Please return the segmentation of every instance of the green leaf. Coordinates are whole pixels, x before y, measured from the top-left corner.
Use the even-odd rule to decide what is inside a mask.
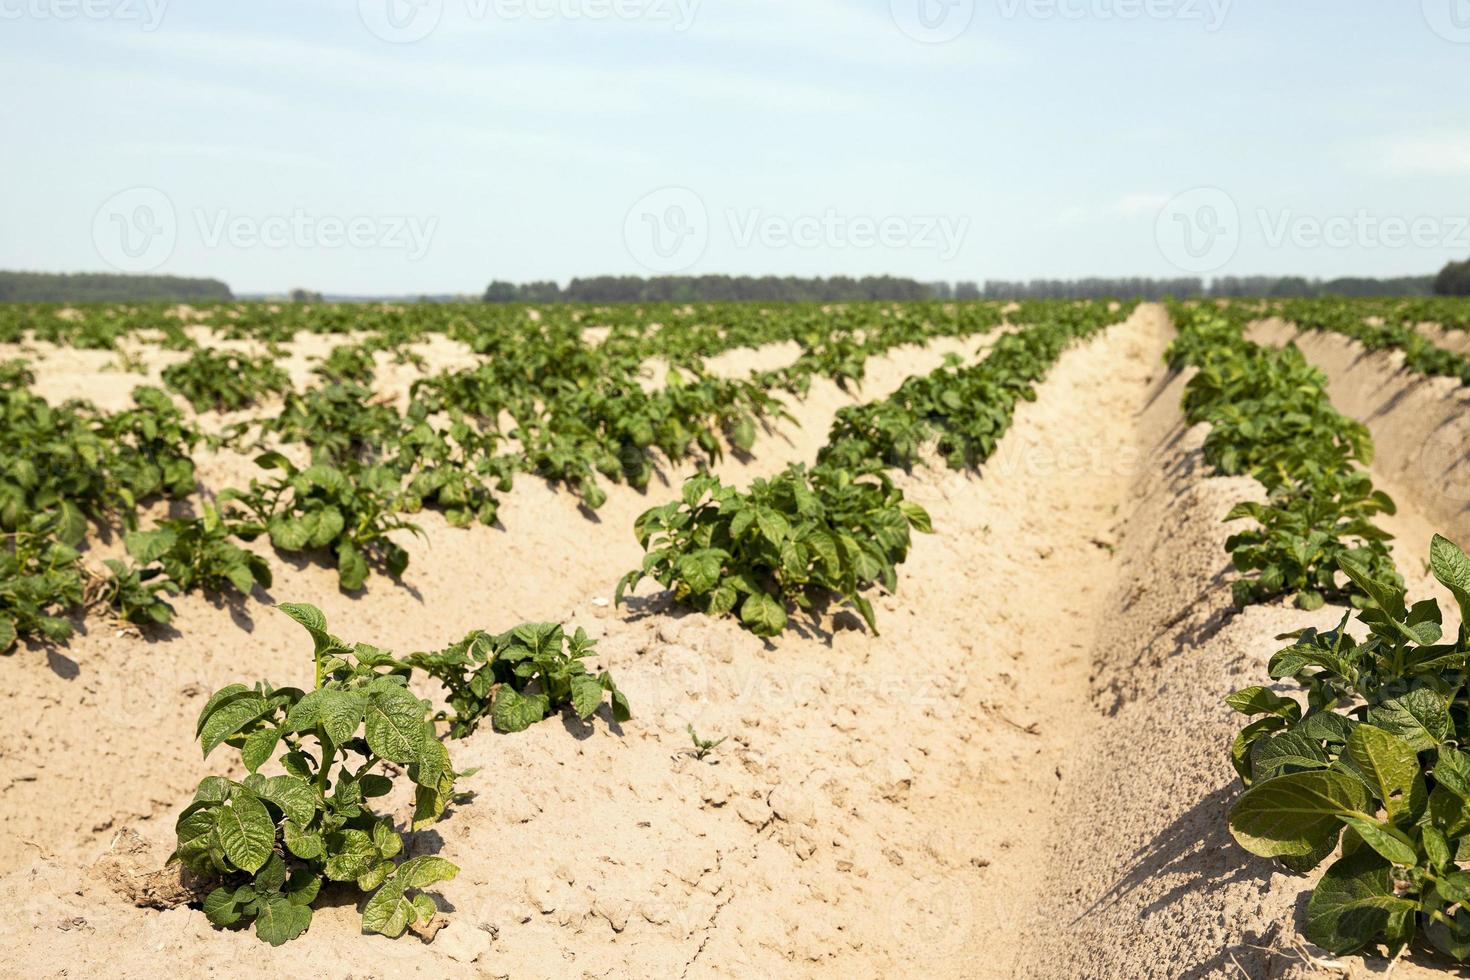
[[[1237,712],[1246,716],[1263,715],[1275,715],[1291,721],[1299,720],[1301,716],[1301,705],[1293,699],[1281,696],[1264,687],[1256,686],[1243,689],[1234,693],[1225,699],[1227,705]]]
[[[281,603],[276,607],[313,634],[325,634],[327,630],[327,624],[324,616],[318,608],[311,604]]]
[[[309,824],[318,809],[317,793],[310,784],[294,776],[288,775],[279,775],[268,778],[256,792],[259,796],[280,808],[287,819],[301,826]]]
[[[354,881],[380,862],[381,858],[369,834],[359,829],[349,828],[336,835],[329,835],[328,842],[331,855],[326,863],[325,873],[332,881]]]
[[[933,533],[932,521],[927,511],[922,506],[905,500],[899,506],[901,511],[912,527],[922,533],[928,534]]]
[[[459,868],[448,860],[432,855],[425,855],[408,859],[399,867],[397,876],[406,888],[424,888],[430,885],[455,878],[459,872]]]
[[[256,921],[256,932],[258,937],[272,946],[279,946],[302,935],[309,928],[312,918],[312,911],[309,905],[296,903],[281,895],[272,895],[261,902]]]
[[[18,636],[15,623],[8,618],[0,616],[0,653],[8,652],[16,643]]]
[[[1453,861],[1453,853],[1444,834],[1432,825],[1425,824],[1421,829],[1422,842],[1431,864],[1438,871],[1445,871]],[[1466,900],[1470,902],[1470,894],[1466,894]]]
[[[207,757],[216,747],[238,731],[260,718],[271,710],[267,701],[253,692],[224,703],[213,711],[205,720],[200,734],[203,756]]]
[[[58,519],[56,527],[57,536],[61,541],[70,546],[78,546],[85,536],[88,524],[85,516],[77,505],[68,500],[62,500],[58,506]]]
[[[403,844],[401,835],[397,833],[388,821],[381,821],[374,825],[372,835],[373,843],[379,854],[385,858],[391,858],[397,855],[402,849]]]
[[[1461,612],[1462,623],[1470,624],[1470,560],[1458,546],[1443,536],[1435,534],[1431,542],[1430,555],[1431,568],[1437,580],[1453,594]]]
[[[350,592],[359,590],[363,587],[369,575],[369,569],[365,558],[360,549],[350,541],[343,541],[338,546],[336,551],[338,563],[339,583],[341,589]]]
[[[408,763],[418,760],[424,735],[425,708],[419,700],[402,688],[392,688],[370,696],[366,711],[366,736],[369,747],[378,755],[393,762]]]
[[[595,678],[585,674],[574,676],[571,681],[571,692],[573,708],[579,718],[585,720],[594,714],[602,703],[603,685]]]
[[[1339,815],[1364,812],[1370,806],[1366,790],[1360,782],[1345,774],[1328,770],[1313,770],[1282,775],[1256,783],[1239,798],[1229,816],[1230,830],[1237,842],[1248,851],[1262,857],[1301,856],[1317,852],[1325,842],[1335,842],[1340,832]]]
[[[757,507],[755,514],[755,520],[762,534],[771,544],[778,545],[789,533],[790,527],[786,519],[779,513],[767,507]]]
[[[1369,709],[1368,718],[1370,723],[1393,735],[1400,737],[1416,752],[1425,751],[1442,743],[1449,737],[1450,719],[1444,700],[1437,694],[1426,688],[1417,688],[1400,697],[1386,700],[1380,705]]]
[[[298,857],[307,860],[312,860],[322,855],[324,848],[322,837],[317,831],[308,829],[287,819],[283,826],[284,840],[287,848]]]
[[[1389,863],[1372,850],[1365,850],[1340,860],[1331,866],[1316,887],[1307,905],[1305,931],[1307,938],[1331,952],[1341,954],[1355,952],[1385,933],[1404,930],[1402,919],[1412,916],[1416,909],[1414,902],[1394,895]]]
[[[146,565],[158,560],[168,553],[177,544],[177,533],[166,529],[149,532],[135,531],[127,532],[124,537],[125,550],[139,565]]]
[[[787,616],[780,602],[766,592],[758,591],[748,596],[742,605],[741,616],[742,622],[757,636],[772,637],[780,635],[787,623]]]
[[[330,689],[324,689],[319,692],[318,708],[320,725],[335,744],[339,746],[349,741],[355,734],[364,717],[367,706],[359,693]]]
[[[232,684],[214,693],[208,700],[197,717],[195,735],[196,739],[202,733],[204,725],[208,718],[221,704],[241,696],[251,696],[254,692],[242,684]]]
[[[692,594],[701,595],[713,589],[719,581],[722,569],[723,552],[710,549],[705,549],[681,557],[678,564],[679,576],[689,587]]]
[[[1341,820],[1355,831],[1369,847],[1391,863],[1412,868],[1418,864],[1418,853],[1413,841],[1391,824],[1355,816],[1340,816]]]
[[[272,855],[275,838],[275,825],[263,803],[247,792],[240,792],[230,801],[220,807],[217,812],[217,836],[223,852],[232,864],[244,871],[253,873],[260,869]]]
[[[236,889],[217,887],[206,896],[203,905],[203,909],[209,921],[216,926],[230,926],[242,917],[236,897]]]
[[[543,694],[524,695],[505,685],[496,692],[492,706],[492,722],[497,730],[507,733],[521,732],[544,719],[550,711],[549,699]]]
[[[384,885],[368,900],[363,909],[363,929],[367,932],[377,933],[393,938],[400,937],[416,914],[410,899],[405,897],[403,884],[396,877]]]
[[[1370,789],[1388,812],[1392,822],[1400,826],[1412,825],[1424,811],[1427,801],[1426,787],[1416,751],[1404,740],[1372,725],[1360,724],[1351,732],[1346,745],[1346,755],[1355,769],[1364,776]]]
[[[250,772],[254,772],[269,759],[279,740],[280,730],[273,727],[267,727],[258,730],[247,737],[241,749],[242,760]]]

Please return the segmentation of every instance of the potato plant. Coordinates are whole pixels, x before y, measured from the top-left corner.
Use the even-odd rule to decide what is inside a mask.
[[[280,470],[282,475],[268,482],[252,480],[248,491],[229,490],[220,495],[221,502],[239,502],[256,520],[239,526],[235,533],[247,541],[267,532],[275,549],[286,553],[326,551],[334,557],[342,590],[352,591],[362,588],[370,572],[369,561],[380,564],[394,579],[400,577],[410,561],[407,551],[387,535],[400,529],[420,533],[418,527],[396,515],[400,481],[390,468],[381,466],[355,467],[346,471],[323,463],[300,469],[280,454],[272,452],[256,458],[257,465],[268,470]]]
[[[9,652],[18,641],[35,637],[57,644],[66,642],[73,633],[73,623],[62,614],[68,609],[80,605],[85,597],[79,551],[57,539],[54,519],[38,515],[32,518],[26,529],[0,534],[0,654]]]
[[[685,482],[681,499],[646,511],[636,522],[635,533],[647,553],[641,568],[627,573],[617,586],[617,603],[646,576],[673,591],[674,598],[708,615],[738,614],[743,625],[759,636],[778,637],[788,625],[788,608],[811,611],[817,602],[833,597],[855,607],[871,631],[878,632],[871,602],[862,592],[878,583],[891,592],[897,588],[896,566],[908,556],[912,530],[931,531],[928,513],[907,500],[883,473],[860,474],[836,467],[795,465],[770,480],[756,480],[747,492],[725,486],[714,475],[699,475]]]
[[[236,411],[255,405],[262,397],[280,394],[290,389],[289,376],[268,356],[254,356],[205,348],[197,351],[187,360],[166,368],[163,373],[164,384],[171,390],[183,396],[196,411]]]
[[[125,537],[125,546],[130,556],[141,566],[158,565],[165,576],[182,592],[201,590],[218,593],[234,590],[247,596],[257,584],[268,589],[273,581],[269,565],[263,558],[231,542],[230,538],[237,528],[224,520],[214,506],[206,502],[203,506],[203,516],[195,519],[172,519],[161,521],[154,530],[129,532]]]
[[[1409,604],[1401,585],[1344,555],[1339,564],[1364,595],[1358,617],[1368,634],[1361,640],[1349,631],[1350,611],[1335,630],[1301,630],[1270,660],[1269,675],[1297,698],[1258,685],[1234,693],[1227,703],[1251,720],[1234,742],[1231,758],[1247,789],[1230,811],[1230,829],[1240,846],[1259,856],[1278,859],[1290,870],[1305,874],[1338,852],[1306,904],[1306,937],[1333,953],[1348,953],[1379,944],[1393,954],[1419,936],[1459,961],[1470,958],[1470,847],[1470,756],[1462,748],[1470,738],[1470,702],[1465,685],[1470,632],[1463,624],[1453,637],[1444,636],[1442,610],[1433,598]],[[1457,601],[1462,623],[1470,623],[1470,561],[1458,546],[1436,534],[1430,548],[1430,568]]]
[[[386,652],[364,644],[349,645],[331,634],[320,611],[308,605],[283,605],[281,609],[305,628],[313,641],[314,683],[309,690],[233,684],[213,694],[200,712],[195,731],[206,759],[222,745],[237,751],[248,774],[239,781],[222,776],[206,777],[176,822],[178,842],[173,857],[200,875],[220,882],[204,899],[205,914],[218,926],[253,924],[259,939],[276,946],[302,935],[311,924],[312,906],[325,882],[342,883],[368,895],[362,910],[363,931],[399,936],[412,924],[432,919],[438,908],[421,889],[456,876],[458,868],[445,859],[428,855],[402,859],[403,838],[390,819],[374,810],[372,801],[390,793],[399,772],[414,784],[413,830],[435,823],[451,800],[457,776],[444,745],[436,738],[429,704],[407,690],[408,669]],[[267,776],[260,771],[275,756],[282,772]]]
[[[1344,560],[1363,566],[1374,579],[1397,580],[1389,545],[1392,536],[1372,522],[1378,514],[1394,514],[1394,501],[1375,487],[1362,467],[1372,462],[1373,443],[1365,426],[1336,412],[1328,396],[1326,378],[1293,347],[1276,350],[1251,343],[1242,333],[1250,312],[1179,306],[1173,311],[1181,333],[1166,355],[1174,369],[1198,368],[1186,387],[1184,408],[1187,421],[1211,425],[1203,447],[1204,458],[1219,474],[1251,476],[1267,490],[1267,502],[1240,504],[1226,518],[1230,521],[1250,519],[1254,525],[1232,535],[1225,545],[1242,577],[1231,584],[1237,607],[1290,595],[1301,609],[1317,609],[1330,599],[1363,597],[1354,579],[1339,572]]]
[[[568,637],[560,624],[524,624],[497,636],[477,630],[444,650],[411,655],[406,662],[440,681],[448,691],[447,701],[453,713],[439,716],[450,724],[451,737],[460,738],[472,733],[487,714],[498,732],[520,732],[568,707],[583,721],[591,717],[608,697],[612,719],[620,724],[631,719],[629,702],[606,671],[593,675],[583,662],[592,655],[595,644],[580,627]]]

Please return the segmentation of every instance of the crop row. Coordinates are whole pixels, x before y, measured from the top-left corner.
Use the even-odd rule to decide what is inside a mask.
[[[62,643],[73,629],[67,614],[83,606],[104,605],[125,621],[143,625],[170,621],[169,595],[196,590],[246,593],[271,581],[269,564],[242,544],[265,537],[278,552],[306,554],[336,567],[343,589],[360,589],[374,567],[399,576],[410,559],[398,531],[417,532],[414,514],[433,508],[455,527],[496,521],[499,494],[510,490],[516,474],[531,474],[567,485],[593,510],[606,499],[599,480],[613,479],[643,490],[661,461],[718,459],[726,446],[748,452],[762,427],[785,413],[770,387],[804,392],[814,376],[832,373],[841,381],[860,381],[866,358],[901,344],[991,329],[1002,321],[995,304],[836,309],[824,328],[814,311],[792,309],[777,317],[748,307],[719,309],[718,328],[690,329],[713,346],[796,337],[803,354],[787,368],[741,380],[706,374],[681,330],[661,330],[641,316],[621,319],[601,343],[589,342],[580,312],[460,321],[453,307],[434,307],[426,322],[464,337],[481,356],[480,367],[428,376],[416,384],[405,412],[379,402],[371,395],[375,351],[386,343],[387,331],[335,348],[316,368],[321,384],[295,392],[270,358],[202,350],[164,371],[164,383],[199,409],[246,409],[265,392],[285,393],[280,412],[228,425],[222,435],[206,437],[158,388],[138,387],[133,410],[106,414],[78,401],[52,407],[28,388],[33,379],[23,362],[4,364],[0,400],[8,424],[0,438],[0,529],[8,546],[0,554],[0,650],[31,636]],[[152,499],[186,500],[195,490],[193,454],[199,448],[256,451],[261,475],[200,505],[194,518],[171,518],[146,531],[139,529],[140,507]],[[78,552],[90,522],[124,529],[130,563],[108,560],[103,571],[87,568]],[[645,360],[656,351],[687,366],[671,368],[666,386],[649,392],[638,382]],[[299,466],[276,449],[300,444],[310,456]],[[336,308],[321,308],[322,324],[344,326]],[[102,308],[86,315],[104,321],[117,310]],[[55,316],[55,322],[72,326],[92,320]],[[137,317],[118,316],[139,330]]]
[[[1376,314],[1362,304],[1337,300],[1310,300],[1285,303],[1278,308],[1277,314],[1301,329],[1337,333],[1357,341],[1370,351],[1394,350],[1402,352],[1406,367],[1418,373],[1434,377],[1453,377],[1470,386],[1470,359],[1463,354],[1440,347],[1418,330],[1419,316],[1430,314],[1427,310],[1411,314],[1387,315],[1387,310]]]
[[[672,592],[674,599],[706,615],[738,614],[743,625],[759,636],[774,637],[786,630],[793,610],[812,612],[837,601],[854,607],[871,630],[877,632],[873,606],[865,592],[878,584],[891,594],[897,589],[896,567],[908,556],[912,531],[931,532],[930,518],[921,506],[906,500],[885,469],[919,462],[922,448],[933,441],[951,468],[978,467],[988,459],[1011,421],[1017,401],[1034,398],[1034,388],[1069,344],[1091,335],[1129,313],[1099,305],[1058,306],[1047,321],[1001,337],[983,360],[968,368],[950,363],[923,378],[911,378],[887,399],[840,411],[815,466],[794,465],[769,480],[758,480],[745,490],[727,486],[710,474],[700,474],[685,482],[680,499],[646,511],[636,522],[635,532],[646,553],[642,564],[618,583],[617,602],[647,576]]]
[[[1337,628],[1304,629],[1280,638],[1291,642],[1269,660],[1270,685],[1248,686],[1227,698],[1230,708],[1251,719],[1232,744],[1231,761],[1246,788],[1229,813],[1230,830],[1241,847],[1304,875],[1337,854],[1313,890],[1306,907],[1305,935],[1332,953],[1349,953],[1377,944],[1395,954],[1422,933],[1435,947],[1460,960],[1470,956],[1470,873],[1459,868],[1470,861],[1470,757],[1459,749],[1470,735],[1470,703],[1465,688],[1470,631],[1463,625],[1452,640],[1444,636],[1442,612],[1434,599],[1409,604],[1382,530],[1370,520],[1393,506],[1360,468],[1371,461],[1371,441],[1361,424],[1336,414],[1327,398],[1325,378],[1294,347],[1264,348],[1244,340],[1243,329],[1258,310],[1180,306],[1172,310],[1181,333],[1169,354],[1171,366],[1199,368],[1185,390],[1187,420],[1211,424],[1204,455],[1218,473],[1252,475],[1267,488],[1267,502],[1235,508],[1226,520],[1252,519],[1256,527],[1228,538],[1227,548],[1245,577],[1234,584],[1238,605],[1294,593],[1299,607],[1314,609],[1333,599],[1351,601]],[[1454,543],[1436,535],[1428,566],[1458,601],[1462,622],[1470,622],[1470,561]],[[1348,630],[1354,607],[1369,634],[1361,641]]]

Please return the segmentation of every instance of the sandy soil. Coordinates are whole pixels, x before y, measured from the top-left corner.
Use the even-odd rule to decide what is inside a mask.
[[[1238,724],[1220,699],[1262,677],[1277,634],[1313,618],[1280,605],[1230,615],[1221,517],[1256,484],[1208,477],[1198,455],[1204,431],[1180,424],[1181,378],[1166,375],[1160,355],[1172,332],[1160,306],[1152,307],[1064,355],[979,476],[924,469],[900,481],[932,513],[938,534],[921,538],[901,572],[899,595],[878,601],[879,637],[840,613],[770,647],[727,622],[671,613],[646,588],[629,608],[606,606],[613,582],[642,555],[629,530],[636,513],[670,494],[615,488],[596,522],[582,516],[570,496],[524,478],[503,505],[501,529],[453,530],[429,519],[402,588],[375,578],[364,601],[340,595],[332,570],[280,562],[270,600],[318,603],[337,633],[404,651],[438,646],[470,629],[544,618],[586,625],[635,709],[631,724],[544,724],[518,737],[484,731],[449,748],[477,795],[411,844],[454,860],[463,872],[438,890],[451,922],[432,943],[361,936],[352,904],[323,907],[307,936],[278,950],[209,926],[198,910],[135,908],[142,876],[158,868],[171,845],[173,816],[209,771],[191,739],[193,717],[209,691],[256,675],[296,683],[311,666],[299,629],[260,601],[220,609],[195,596],[178,601],[177,631],[147,642],[94,624],[63,653],[21,652],[3,662],[11,680],[0,693],[0,830],[1,974],[129,977],[189,975],[620,977],[1199,977],[1308,975],[1292,924],[1305,884],[1232,847],[1223,819],[1237,788],[1225,754]],[[838,407],[889,392],[908,375],[932,369],[949,348],[974,356],[990,336],[879,357],[859,397],[819,381],[790,425],[758,443],[754,460],[726,459],[719,472],[741,482],[815,454]],[[1398,529],[1408,537],[1426,535],[1435,505],[1406,480]],[[685,725],[729,741],[702,763],[690,755]]]

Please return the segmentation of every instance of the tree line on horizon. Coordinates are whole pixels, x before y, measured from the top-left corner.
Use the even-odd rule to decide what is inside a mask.
[[[1207,283],[1201,278],[1094,278],[1067,280],[990,281],[926,282],[896,277],[832,277],[666,276],[646,278],[636,276],[573,278],[565,288],[553,280],[518,284],[502,281],[491,282],[482,299],[490,303],[667,303],[740,301],[793,302],[857,302],[861,301],[1083,299],[1121,297],[1154,300],[1180,298],[1361,296],[1428,296],[1436,292],[1435,276],[1384,278],[1348,277],[1326,280],[1297,277],[1221,277]]]
[[[565,287],[552,280],[524,283],[492,282],[482,296],[484,302],[540,305],[562,303],[822,302],[1135,298],[1139,299],[1265,297],[1470,295],[1470,261],[1449,263],[1437,276],[1385,278],[1347,277],[1328,280],[1272,276],[1201,278],[1108,278],[926,282],[895,276],[845,277],[707,276],[601,276],[572,279]],[[189,302],[230,301],[235,298],[228,285],[220,280],[157,275],[77,274],[0,271],[0,302]],[[298,288],[288,295],[294,302],[322,302],[322,293]],[[400,297],[398,302],[445,301],[452,297]]]
[[[84,273],[79,274],[0,271],[0,302],[68,302],[230,301],[234,298],[229,286],[220,280],[169,276]]]

